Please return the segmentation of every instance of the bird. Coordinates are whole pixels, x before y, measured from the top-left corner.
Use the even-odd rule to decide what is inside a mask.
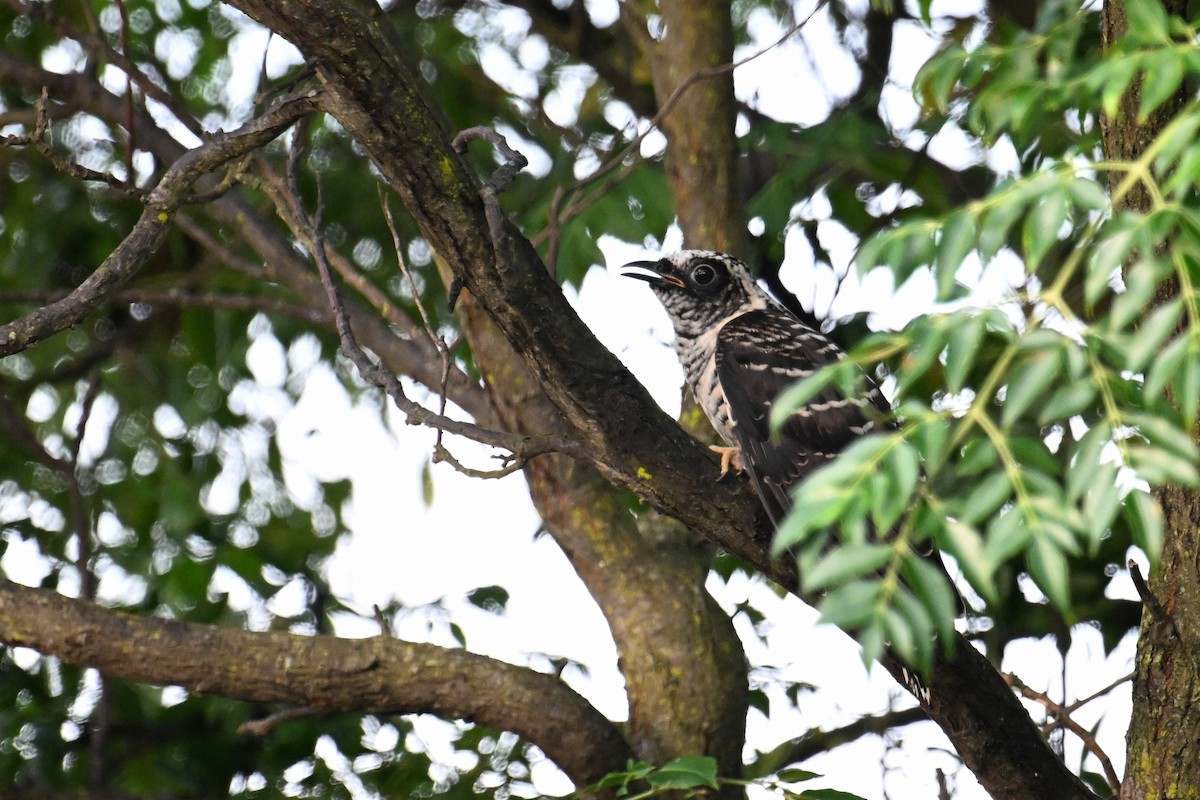
[[[778,528],[791,506],[791,490],[800,480],[841,453],[854,440],[871,432],[892,410],[878,385],[864,374],[862,394],[848,397],[832,384],[793,412],[776,433],[770,430],[771,406],[782,391],[845,355],[832,340],[791,313],[756,283],[745,264],[731,255],[707,250],[684,250],[655,261],[637,261],[624,265],[622,275],[647,282],[670,316],[675,332],[675,349],[694,397],[726,445],[711,447],[722,457],[720,478],[732,468],[747,473],[771,521]]]

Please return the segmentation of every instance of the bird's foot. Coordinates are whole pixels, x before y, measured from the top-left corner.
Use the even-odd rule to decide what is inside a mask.
[[[740,448],[736,447],[711,445],[709,449],[721,456],[721,460],[720,473],[717,480],[723,479],[729,471],[731,464],[738,473],[744,471],[745,467],[741,454]]]

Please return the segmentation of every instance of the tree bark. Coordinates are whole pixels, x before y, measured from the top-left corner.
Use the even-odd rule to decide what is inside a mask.
[[[1147,585],[1153,598],[1149,607],[1143,607],[1134,672],[1131,719],[1127,735],[1127,763],[1120,793],[1121,800],[1169,800],[1200,797],[1200,658],[1200,493],[1177,486],[1165,486],[1155,493],[1164,513],[1164,545],[1157,571],[1151,575]],[[1138,110],[1141,102],[1140,81],[1136,81],[1122,98],[1116,118],[1101,118],[1105,154],[1112,160],[1134,161],[1191,99],[1187,84],[1139,125]],[[1106,0],[1103,9],[1102,26],[1105,48],[1111,45],[1129,29],[1124,1]],[[1127,208],[1146,213],[1154,207],[1150,191],[1140,182],[1114,205],[1117,211]],[[1187,19],[1187,0],[1164,0],[1167,13]],[[1161,302],[1177,294],[1178,286],[1171,282],[1158,293]],[[1109,171],[1110,189],[1124,176]]]
[[[356,639],[244,631],[112,612],[88,602],[70,599],[51,591],[26,588],[0,578],[0,641],[96,668],[111,677],[152,684],[181,686],[189,691],[259,702],[279,702],[326,712],[427,713],[470,720],[517,733],[533,741],[580,786],[586,786],[608,773],[623,769],[632,754],[618,728],[558,678],[468,652],[380,637]]]

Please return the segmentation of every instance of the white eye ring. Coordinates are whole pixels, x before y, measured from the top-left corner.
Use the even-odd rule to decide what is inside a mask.
[[[701,264],[694,269],[691,276],[693,281],[700,286],[706,286],[711,283],[716,277],[716,271],[710,264]]]

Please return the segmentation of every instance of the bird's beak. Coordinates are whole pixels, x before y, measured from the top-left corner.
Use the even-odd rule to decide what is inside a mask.
[[[676,276],[662,273],[659,269],[659,261],[636,261],[623,265],[620,275],[645,281],[652,284],[669,284],[680,288],[684,288],[684,283]]]

